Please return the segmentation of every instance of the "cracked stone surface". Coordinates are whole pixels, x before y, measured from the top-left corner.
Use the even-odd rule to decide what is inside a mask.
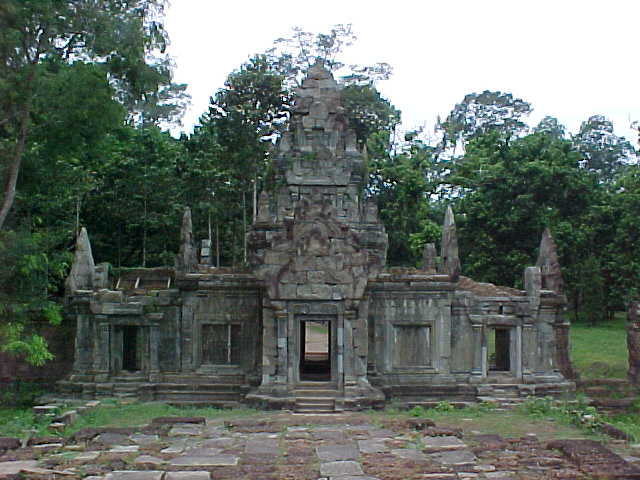
[[[43,475],[71,480],[356,480],[404,480],[408,479],[455,480],[502,480],[515,479],[540,480],[587,480],[596,468],[586,460],[596,445],[568,440],[553,447],[540,443],[536,437],[506,438],[463,432],[456,436],[442,434],[446,429],[433,429],[439,436],[426,435],[408,420],[388,419],[378,420],[384,425],[370,425],[371,418],[365,415],[349,414],[319,417],[274,413],[255,418],[241,418],[231,422],[212,419],[206,424],[160,424],[124,430],[108,429],[86,433],[84,440],[45,450],[27,447],[0,453],[0,478],[18,475],[35,480]],[[598,458],[615,460],[612,472],[638,473],[636,457],[620,458],[602,446]],[[597,464],[599,471],[606,471],[607,462]]]
[[[353,461],[334,461],[320,464],[320,474],[323,476],[327,476],[331,477],[335,476],[356,475],[362,475],[363,473],[361,465],[357,462]]]

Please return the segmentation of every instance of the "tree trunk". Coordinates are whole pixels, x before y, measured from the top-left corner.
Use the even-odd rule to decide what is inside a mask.
[[[242,228],[243,236],[243,263],[247,264],[247,232],[246,197],[246,192],[243,191],[242,196],[243,221],[243,230]]]
[[[640,302],[636,301],[630,303],[627,314],[627,323],[626,327],[627,331],[628,361],[628,373],[627,375],[630,382],[637,385],[640,379]]]
[[[30,93],[25,101],[21,110],[19,124],[20,122],[18,137],[14,151],[6,172],[6,181],[4,186],[2,202],[0,209],[0,229],[2,229],[15,200],[17,182],[27,138],[30,109]],[[33,75],[28,78],[31,80]]]

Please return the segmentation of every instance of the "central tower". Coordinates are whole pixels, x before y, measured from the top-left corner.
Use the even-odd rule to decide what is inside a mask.
[[[335,392],[337,409],[346,403],[361,406],[382,401],[383,395],[368,384],[367,376],[368,336],[365,291],[369,278],[375,277],[383,268],[386,260],[387,236],[378,217],[376,205],[363,198],[366,176],[365,157],[358,147],[355,131],[350,128],[341,99],[340,87],[321,62],[316,62],[297,91],[288,130],[279,141],[274,162],[276,188],[271,192],[261,192],[257,217],[248,235],[249,259],[256,275],[265,285],[263,304],[263,354],[261,387],[249,397],[270,404],[284,406],[294,400],[296,388],[311,379],[322,379],[325,387]],[[323,356],[313,359],[310,355],[309,336],[318,336]]]

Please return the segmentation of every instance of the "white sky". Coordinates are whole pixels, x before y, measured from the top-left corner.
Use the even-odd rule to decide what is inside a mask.
[[[555,116],[574,134],[582,121],[595,114],[601,114],[613,121],[617,134],[625,136],[637,146],[636,134],[628,126],[631,120],[640,120],[640,40],[640,0],[386,0],[318,0],[314,1],[292,0],[172,0],[165,21],[171,40],[169,52],[176,60],[175,82],[188,83],[192,104],[183,121],[185,131],[190,132],[200,116],[207,109],[209,97],[222,87],[226,76],[250,57],[267,49],[276,38],[290,36],[292,27],[298,26],[306,31],[326,33],[337,23],[352,23],[358,41],[344,53],[344,62],[364,65],[387,61],[395,71],[390,80],[379,83],[378,88],[401,112],[406,131],[424,124],[431,128],[438,114],[444,118],[467,93],[494,90],[508,92],[531,103],[534,110],[529,122],[533,126],[545,115]]]

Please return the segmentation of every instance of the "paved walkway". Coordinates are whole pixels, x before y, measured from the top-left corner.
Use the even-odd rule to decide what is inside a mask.
[[[533,436],[506,440],[496,435],[475,435],[434,427],[416,420],[383,420],[383,425],[373,425],[365,415],[334,415],[309,417],[289,414],[276,414],[259,419],[251,418],[233,421],[186,419],[179,423],[166,419],[138,429],[107,429],[81,431],[69,444],[47,443],[23,449],[7,451],[0,459],[0,478],[22,471],[35,476],[58,474],[70,478],[85,478],[89,480],[206,480],[239,479],[256,480],[311,479],[341,480],[476,479],[482,480],[533,479],[584,479],[589,478],[558,451],[548,449]]]

